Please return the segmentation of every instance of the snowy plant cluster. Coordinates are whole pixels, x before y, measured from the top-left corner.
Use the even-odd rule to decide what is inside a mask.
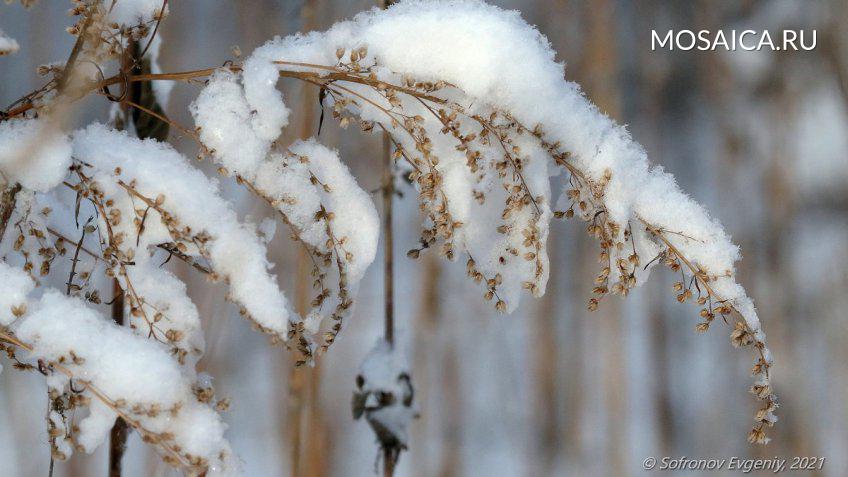
[[[297,335],[297,348],[306,360],[311,360],[316,350],[314,344],[304,333],[311,336],[323,331],[322,343],[318,351],[325,352],[341,329],[343,320],[351,311],[357,284],[375,257],[379,230],[379,220],[368,193],[361,189],[337,154],[314,140],[300,141],[285,148],[274,147],[274,142],[287,122],[289,111],[284,104],[280,92],[275,89],[277,70],[269,63],[271,72],[263,71],[264,78],[250,77],[257,89],[250,94],[243,88],[236,75],[226,70],[216,71],[191,107],[203,147],[220,166],[219,172],[226,175],[235,175],[238,180],[277,211],[282,222],[287,225],[294,239],[301,244],[312,259],[315,295],[311,303],[313,309],[304,317],[293,318],[293,336]],[[332,325],[324,324],[326,317],[331,317]]]
[[[51,80],[0,119],[0,176],[4,182],[0,255],[0,343],[16,366],[46,374],[54,407],[47,419],[55,455],[65,457],[74,446],[89,452],[103,442],[117,416],[123,419],[172,464],[194,473],[229,474],[239,470],[217,411],[227,406],[194,367],[204,350],[201,320],[183,282],[160,265],[165,260],[180,259],[213,282],[225,283],[229,298],[255,327],[293,350],[305,365],[329,349],[352,311],[359,282],[375,256],[380,224],[374,205],[336,153],[312,139],[283,146],[278,140],[291,115],[276,84],[282,76],[318,87],[322,104],[341,125],[388,135],[397,172],[408,177],[416,189],[424,222],[418,244],[407,253],[412,259],[431,249],[450,260],[464,260],[469,277],[498,312],[514,311],[523,292],[542,296],[550,272],[546,244],[552,219],[577,217],[600,243],[599,270],[587,308],[594,311],[607,294],[624,295],[646,280],[653,266],[665,265],[681,277],[674,287],[678,302],[696,301],[700,309],[699,332],[708,330],[717,317],[733,322],[732,344],[751,347],[755,354],[753,393],[763,402],[749,440],[766,443],[765,428],[774,424],[777,403],[770,386],[771,357],[753,303],[735,279],[734,264],[741,255],[720,224],[678,187],[673,177],[649,163],[644,150],[568,81],[547,40],[517,14],[473,0],[403,1],[384,11],[375,9],[322,31],[272,39],[240,64],[171,75],[158,73],[156,29],[168,10],[160,0],[119,0],[108,5],[75,1],[77,46],[67,64],[42,68]],[[198,142],[200,154],[273,209],[288,233],[311,257],[314,296],[306,316],[294,313],[267,260],[266,247],[276,227],[242,221],[217,185],[166,142],[138,138],[133,122],[92,124],[72,132],[62,129],[62,106],[99,91],[120,106],[140,108],[107,89],[134,81],[120,64],[131,41],[152,58],[154,82],[205,77],[207,82],[190,108],[195,128],[174,125]],[[408,421],[415,415],[408,372],[391,346],[382,341],[366,361],[358,383],[359,408],[375,429],[386,429],[403,449]],[[118,326],[105,313],[112,281],[122,298],[128,326]],[[89,414],[76,423],[67,410],[86,407]],[[51,287],[50,276],[58,275],[64,286]],[[121,72],[106,78],[110,67]]]
[[[167,144],[131,137],[129,133],[96,123],[74,132],[62,128],[63,106],[82,96],[131,42],[152,38],[150,32],[167,12],[160,1],[114,3],[111,10],[91,2],[75,2],[73,12],[80,20],[69,30],[79,38],[65,68],[54,64],[39,69],[53,79],[20,103],[24,113],[0,121],[0,174],[3,180],[1,274],[3,293],[0,317],[0,344],[17,369],[39,371],[47,377],[50,404],[47,425],[54,458],[65,459],[75,450],[91,452],[105,442],[118,417],[161,451],[164,461],[194,474],[227,474],[237,472],[239,465],[224,435],[226,427],[218,412],[228,403],[217,399],[207,381],[197,375],[195,365],[205,348],[198,311],[186,294],[186,286],[157,262],[153,250],[207,263],[199,267],[213,278],[228,282],[231,298],[257,321],[285,334],[289,323],[280,311],[285,303],[266,262],[264,246],[253,226],[239,222],[231,205],[219,196],[218,187]],[[117,300],[109,286],[114,279],[129,326],[118,326],[102,304]]]

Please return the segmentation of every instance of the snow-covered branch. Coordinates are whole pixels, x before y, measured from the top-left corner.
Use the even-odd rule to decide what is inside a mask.
[[[563,80],[564,72],[545,39],[517,15],[476,1],[402,2],[384,12],[377,9],[336,25],[326,32],[275,39],[256,50],[244,63],[241,74],[243,93],[238,92],[233,73],[227,73],[227,88],[245,98],[239,110],[251,112],[250,120],[239,122],[252,138],[275,137],[287,121],[286,106],[274,86],[277,75],[293,71],[316,76],[302,79],[319,87],[342,126],[356,124],[365,131],[383,129],[391,134],[398,163],[409,170],[427,218],[419,247],[410,251],[411,257],[432,246],[450,260],[466,254],[469,277],[484,285],[484,294],[501,312],[515,309],[522,288],[538,296],[544,293],[549,268],[545,246],[550,218],[577,216],[587,222],[587,231],[599,239],[601,268],[589,307],[596,310],[602,297],[611,292],[623,295],[646,279],[653,265],[664,264],[683,276],[676,286],[678,301],[694,300],[701,306],[699,331],[706,331],[716,316],[734,316],[738,321],[732,334],[733,345],[752,345],[756,352],[755,372],[760,376],[755,394],[765,402],[750,440],[764,443],[763,426],[772,424],[776,400],[770,390],[771,357],[754,306],[734,277],[734,263],[741,255],[719,223],[678,187],[672,176],[649,164],[646,154],[623,127],[616,125],[585,98],[577,85]],[[196,114],[199,129],[214,128],[217,135],[209,145],[232,143],[238,136],[226,137],[226,129]],[[563,171],[567,177],[560,197],[553,201],[548,178]],[[260,140],[259,155],[269,139]],[[209,88],[221,88],[214,79]]]
[[[468,275],[498,312],[514,311],[524,290],[537,297],[544,294],[550,269],[546,246],[551,219],[578,217],[600,244],[599,269],[588,308],[594,311],[608,293],[624,295],[647,279],[651,269],[660,263],[681,276],[675,287],[678,302],[694,301],[700,306],[698,332],[709,329],[717,316],[733,319],[732,344],[754,348],[757,380],[751,391],[763,402],[749,440],[766,443],[765,428],[774,424],[777,404],[770,383],[772,360],[754,304],[734,276],[740,253],[720,224],[679,188],[672,176],[653,164],[627,131],[600,112],[565,75],[546,39],[518,15],[474,0],[404,1],[386,10],[371,10],[326,31],[272,39],[239,65],[180,73],[132,73],[135,63],[106,79],[103,68],[121,57],[131,40],[154,56],[160,44],[155,32],[167,11],[167,1],[122,0],[108,7],[78,2],[77,44],[66,69],[78,64],[80,73],[49,68],[54,79],[7,111],[0,122],[0,179],[3,187],[0,276],[0,340],[20,369],[39,369],[49,377],[52,398],[89,406],[90,413],[74,436],[62,415],[50,415],[51,434],[69,437],[89,452],[103,440],[116,416],[121,416],[149,442],[159,445],[168,462],[193,472],[231,472],[234,468],[223,425],[198,386],[194,368],[204,349],[200,317],[182,282],[153,259],[163,251],[189,263],[213,281],[226,281],[230,298],[258,329],[298,349],[300,364],[312,361],[335,341],[352,309],[359,282],[376,255],[379,221],[373,203],[336,152],[311,139],[284,146],[277,141],[291,114],[275,84],[283,76],[318,87],[324,105],[344,128],[352,124],[366,132],[385,131],[393,145],[393,162],[413,181],[425,219],[418,244],[407,253],[413,259],[430,248],[450,260],[463,259]],[[200,142],[200,156],[212,156],[223,176],[230,176],[271,207],[312,260],[313,301],[306,317],[293,312],[265,256],[268,231],[240,221],[233,206],[221,196],[218,185],[165,142],[138,139],[99,123],[66,133],[51,115],[56,107],[97,91],[113,102],[175,125],[169,118],[107,88],[145,81],[183,80],[209,78],[190,109],[197,128],[178,127]],[[409,419],[416,413],[411,406],[367,407],[368,396],[393,394],[396,403],[413,385],[395,350],[377,347],[365,364],[358,394],[374,429],[388,429],[402,448]],[[95,269],[117,280],[131,318],[128,329],[116,326],[82,302],[100,303],[91,277]],[[49,287],[52,262],[74,249],[65,296]],[[48,285],[40,299],[31,296],[36,277]],[[50,202],[73,227],[61,229]],[[96,261],[80,273],[81,253]],[[61,191],[75,194],[75,203],[62,203]],[[81,209],[92,217],[80,226]]]
[[[122,417],[148,442],[158,447],[166,461],[197,473],[224,474],[235,470],[231,448],[223,436],[226,427],[208,403],[200,401],[195,392],[194,374],[180,367],[164,346],[135,334],[100,315],[77,299],[65,297],[56,291],[48,291],[39,299],[30,298],[35,283],[23,272],[0,262],[0,281],[4,288],[0,301],[0,345],[20,369],[40,371],[47,376],[49,387],[60,395],[68,395],[70,407],[54,421],[65,422],[74,407],[88,408],[88,414],[76,427],[64,426],[54,438],[54,453],[66,458],[76,444],[90,453],[103,442],[117,417]]]

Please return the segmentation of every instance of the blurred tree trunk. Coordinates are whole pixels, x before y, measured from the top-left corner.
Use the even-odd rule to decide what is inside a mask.
[[[289,431],[291,475],[297,477],[302,476],[319,477],[327,474],[329,467],[328,456],[332,455],[327,446],[327,432],[324,420],[320,396],[320,388],[323,364],[319,361],[314,367],[295,368],[294,361],[298,358],[292,355],[290,359],[289,388],[289,404],[286,419],[281,425],[286,425]],[[298,139],[306,139],[316,134],[318,99],[316,89],[308,85],[302,85],[299,92],[299,106]],[[296,292],[297,311],[303,316],[309,311],[312,290],[311,265],[310,257],[303,249],[299,247]],[[305,0],[300,11],[302,31],[312,31],[316,26],[317,0]]]
[[[602,413],[604,421],[602,427],[607,437],[601,441],[593,440],[597,444],[604,443],[606,455],[602,457],[606,460],[601,467],[613,475],[621,475],[625,473],[623,437],[624,433],[617,430],[625,420],[623,387],[625,382],[620,303],[620,299],[611,296],[604,300],[599,312],[590,313],[587,319],[591,322],[589,335],[595,343],[586,350],[590,353],[586,358],[587,362],[597,362],[596,369],[603,374],[598,382],[606,409]],[[584,12],[586,24],[584,47],[585,54],[581,59],[582,75],[585,79],[582,85],[599,109],[618,121],[620,116],[619,67],[617,53],[618,43],[615,4],[610,0],[597,0],[585,6]],[[585,265],[587,273],[579,283],[591,283],[599,270],[596,258],[598,251],[597,244],[592,241],[589,246],[592,251],[587,256],[593,258]],[[600,456],[600,449],[595,449],[589,454],[593,460]]]

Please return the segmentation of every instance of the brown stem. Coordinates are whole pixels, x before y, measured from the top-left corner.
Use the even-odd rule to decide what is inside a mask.
[[[391,138],[388,132],[384,129],[382,158],[383,174],[382,180],[383,216],[382,225],[384,241],[384,290],[385,320],[384,325],[385,339],[390,347],[394,347],[394,298],[393,265],[393,242],[392,223],[393,199],[395,191],[391,150]],[[393,477],[397,456],[397,450],[393,447],[383,445],[382,449],[383,455],[383,477]],[[391,5],[392,0],[380,0],[380,7],[384,9]]]
[[[122,459],[126,449],[129,427],[122,417],[118,417],[110,432],[109,461],[109,468],[108,473],[109,477],[120,477],[122,474]],[[124,295],[117,280],[113,280],[114,299],[111,308],[112,314],[112,318],[118,326],[123,326],[125,321],[124,312]]]
[[[92,22],[96,5],[92,4],[89,8],[82,26],[78,33],[77,38],[67,61],[58,82],[58,90],[62,92],[70,78],[74,67],[85,43],[87,31]]]
[[[446,104],[446,100],[418,91],[398,85],[391,84],[366,76],[340,70],[334,68],[332,72],[325,73],[283,70],[279,72],[280,77],[285,77],[316,82],[340,81],[363,84],[377,88],[389,88],[422,99],[441,104]],[[130,75],[116,75],[98,82],[90,83],[72,96],[70,100],[80,99],[93,91],[101,90],[106,87],[118,84],[126,84],[149,81],[188,81],[210,76],[220,68],[216,67],[175,73],[158,73]],[[0,114],[0,120],[17,117],[36,107],[33,102],[27,102]],[[332,68],[321,65],[299,64],[291,64],[295,66],[306,66],[318,69]],[[233,71],[240,71],[241,67],[237,65],[229,65],[228,68]],[[289,64],[286,62],[274,62],[278,64]]]
[[[111,430],[110,435],[109,460],[109,468],[108,473],[109,477],[121,477],[122,473],[122,459],[126,449],[126,444],[129,428],[125,421],[121,418],[118,418]]]
[[[21,190],[21,186],[18,184],[14,184],[3,189],[0,193],[0,241],[5,233],[8,222],[15,207],[17,193]]]
[[[395,450],[389,447],[383,447],[383,477],[393,477],[394,473],[395,466],[397,462],[397,454]]]
[[[307,376],[307,369],[291,365],[289,372],[287,421],[284,426],[288,429],[291,465],[290,476],[308,475],[303,472],[304,464],[303,452],[304,444],[304,435],[310,435],[312,430],[306,428],[304,416],[307,412],[306,380],[312,376]],[[295,298],[296,311],[302,316],[306,316],[310,305],[310,270],[319,268],[314,255],[303,240],[295,239],[304,246],[299,250],[297,262],[297,276]],[[300,139],[307,139],[315,121],[313,111],[317,97],[305,83],[300,94],[301,119],[298,135]],[[301,9],[304,31],[314,29],[314,12],[315,6],[313,1],[305,1]],[[288,224],[295,237],[300,237],[299,232],[280,209],[274,206],[266,199],[270,206],[283,217],[283,222]],[[256,195],[262,195],[250,182],[244,181],[247,188]],[[292,356],[292,362],[296,364],[298,357]]]
[[[395,191],[393,173],[393,167],[388,133],[384,132],[383,139],[383,185],[382,189],[383,201],[383,222],[382,226],[384,239],[384,291],[385,313],[385,338],[390,346],[394,346],[394,294],[393,271],[393,240],[392,225],[393,197]]]
[[[312,72],[292,71],[288,71],[284,70],[280,72],[280,76],[285,77],[291,77],[301,79],[305,79],[337,81],[342,81],[370,86],[378,90],[382,88],[388,88],[398,92],[404,93],[417,98],[426,100],[440,104],[445,104],[447,100],[423,93],[415,89],[389,83],[364,75],[340,70],[335,67],[315,64],[281,61],[273,61],[274,64],[303,67],[307,67],[330,72],[331,73],[320,74]]]
[[[108,473],[109,477],[122,477],[122,460],[126,450],[129,428],[126,422],[119,416],[110,431]],[[113,294],[114,298],[111,307],[111,315],[114,322],[120,327],[125,325],[124,291],[117,279],[113,279]],[[130,119],[129,98],[135,97],[132,90],[137,89],[137,84],[126,83],[126,90],[122,96],[121,108],[123,115],[123,126],[128,125]],[[133,41],[128,41],[127,50],[130,54],[123,56],[121,68],[126,73],[133,71],[136,61],[141,61],[140,57],[136,59],[133,55],[137,48],[137,43]],[[159,23],[155,26],[158,30]],[[140,106],[133,104],[136,108]],[[151,36],[151,43],[154,37]],[[105,220],[109,221],[106,215]]]
[[[385,339],[390,347],[394,347],[394,304],[393,259],[393,242],[392,223],[393,201],[395,191],[391,150],[391,138],[388,132],[384,128],[383,137],[383,185],[382,189],[383,203],[383,221],[382,225],[384,240],[384,269]],[[391,445],[382,447],[383,455],[383,477],[393,477],[399,451]],[[383,10],[392,4],[392,0],[381,0],[380,5]]]

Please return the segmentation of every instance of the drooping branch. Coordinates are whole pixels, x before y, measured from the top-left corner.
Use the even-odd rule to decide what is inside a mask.
[[[69,368],[60,363],[52,361],[44,364],[43,369],[57,371],[73,381],[75,386],[90,394],[101,403],[110,409],[141,435],[145,441],[155,443],[179,466],[189,470],[193,469],[198,472],[203,470],[192,465],[174,445],[162,440],[157,433],[148,430],[137,420],[133,418],[114,400],[92,383],[75,375]],[[33,352],[33,346],[20,340],[12,333],[0,328],[0,342],[8,344],[29,352]]]
[[[391,152],[389,134],[385,131],[383,135],[382,162],[382,192],[383,210],[382,225],[384,245],[384,330],[385,340],[394,347],[394,273],[393,232],[392,228],[393,214],[393,204],[395,192],[394,175],[394,163]]]

